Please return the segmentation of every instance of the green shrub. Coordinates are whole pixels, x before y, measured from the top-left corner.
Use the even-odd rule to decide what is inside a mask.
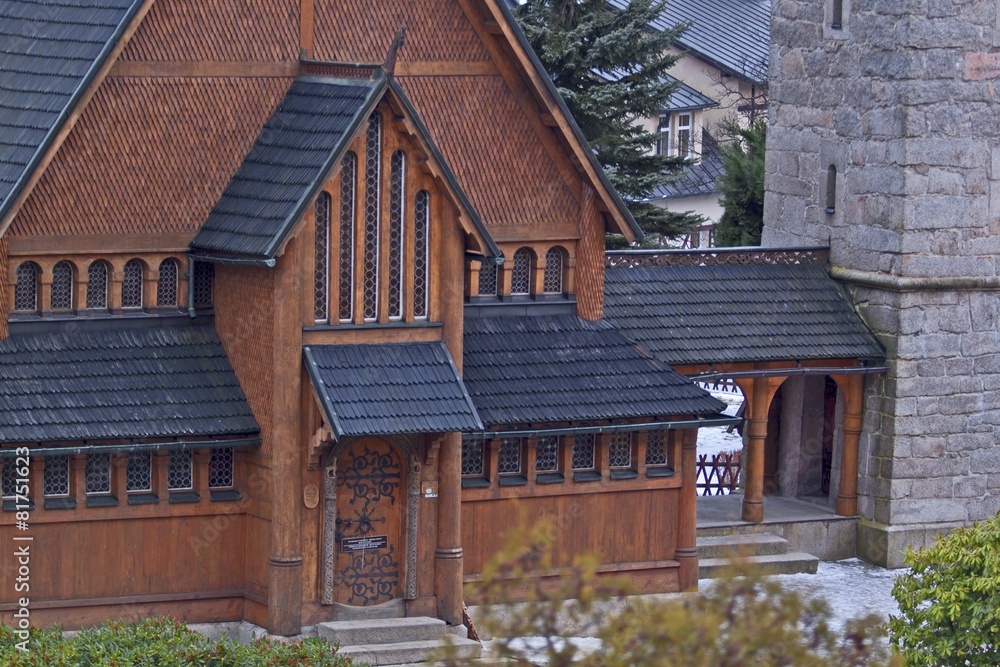
[[[325,640],[314,638],[291,644],[285,644],[264,639],[245,645],[228,640],[214,642],[188,629],[182,624],[166,618],[157,618],[133,624],[113,623],[81,632],[75,638],[64,638],[59,629],[32,629],[27,652],[17,650],[16,645],[19,640],[10,628],[0,625],[0,666],[5,667],[349,667],[352,663],[348,658],[337,656],[334,649]]]
[[[894,648],[913,666],[1000,665],[1000,516],[939,537],[931,547],[908,551],[904,561],[911,571],[898,577],[892,589],[900,608],[900,614],[891,618],[889,628]]]

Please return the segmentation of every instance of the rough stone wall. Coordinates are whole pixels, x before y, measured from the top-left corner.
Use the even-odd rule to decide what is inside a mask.
[[[997,335],[1000,237],[1000,112],[995,93],[1000,71],[997,0],[845,0],[845,27],[839,31],[830,29],[830,0],[774,0],[773,5],[769,132],[767,153],[764,245],[830,243],[834,276],[843,279],[861,314],[887,347],[889,374],[867,380],[859,484],[861,516],[882,524],[933,529],[984,518],[1000,509],[1000,339]],[[836,166],[835,212],[827,213],[827,169]],[[911,531],[909,542],[921,543],[927,539]]]

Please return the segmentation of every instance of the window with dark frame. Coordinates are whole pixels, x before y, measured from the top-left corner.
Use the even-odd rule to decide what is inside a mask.
[[[321,323],[328,321],[329,283],[329,243],[331,196],[325,192],[321,192],[317,197],[314,210],[314,320]]]
[[[177,261],[171,258],[167,258],[160,263],[158,272],[157,291],[157,307],[176,307],[178,304],[178,290],[179,268]]]
[[[94,261],[88,268],[88,280],[86,294],[86,309],[107,309],[108,305],[108,282],[109,272],[108,265],[102,261]]]
[[[43,488],[43,497],[68,497],[70,493],[70,457],[66,455],[44,457]]]
[[[559,438],[555,436],[538,437],[536,447],[536,452],[535,471],[538,473],[551,473],[558,472],[559,466],[558,456],[559,450]]]
[[[596,439],[594,434],[578,434],[574,440],[572,451],[572,467],[574,471],[591,471],[596,469],[595,444]]]
[[[519,475],[523,474],[523,449],[524,443],[521,438],[502,438],[500,446],[497,471],[499,475]]]
[[[74,269],[72,264],[68,261],[62,260],[53,267],[52,274],[52,280],[50,302],[50,307],[52,311],[68,311],[73,309],[73,297]]]
[[[620,432],[613,435],[609,443],[609,466],[613,469],[627,469],[632,467],[632,434],[629,432]]]
[[[123,269],[121,303],[122,309],[139,309],[143,307],[143,303],[144,279],[143,281],[144,268],[139,259],[132,259],[126,263]]]
[[[832,0],[831,24],[830,27],[835,30],[841,30],[843,23],[843,0]]]
[[[191,450],[172,450],[169,456],[167,476],[167,483],[168,491],[186,491],[193,490],[193,456]]]
[[[340,179],[340,215],[339,258],[340,262],[339,275],[339,322],[349,322],[353,319],[354,297],[354,236],[356,196],[357,156],[352,152],[347,152],[342,161]]]
[[[483,262],[480,267],[479,271],[478,286],[478,295],[492,297],[499,296],[499,282],[498,277],[499,267],[491,262]]]
[[[14,310],[24,312],[37,312],[39,308],[39,286],[40,268],[33,262],[24,262],[17,267],[16,274]]]
[[[225,490],[233,489],[234,483],[234,451],[232,447],[211,449],[208,485],[210,489]]]
[[[148,493],[152,491],[152,453],[149,451],[129,452],[126,469],[126,491],[133,493]]]
[[[837,169],[835,165],[830,165],[827,170],[826,179],[826,199],[825,214],[832,214],[836,212],[837,188]]]
[[[17,476],[15,458],[5,458],[0,460],[0,497],[4,500],[12,500],[16,498],[17,482]]]
[[[531,251],[527,248],[521,248],[514,253],[513,263],[511,277],[511,295],[526,295],[530,294],[531,287],[532,257]]]
[[[377,321],[379,313],[379,247],[381,168],[382,153],[381,148],[381,115],[376,111],[370,115],[366,135],[365,198],[363,262],[363,315],[365,321]]]
[[[414,209],[414,288],[413,292],[414,306],[414,318],[421,319],[428,317],[429,265],[430,194],[426,190],[422,190],[415,196]]]
[[[85,491],[87,495],[110,495],[112,491],[111,486],[111,455],[105,453],[87,455],[85,475]]]
[[[194,283],[193,287],[194,305],[197,308],[210,308],[213,304],[214,280],[214,264],[202,261],[195,261],[194,266]]]
[[[562,247],[556,246],[549,249],[546,254],[545,261],[545,268],[543,274],[543,291],[547,294],[560,294],[564,292],[564,282],[566,259],[566,252]]]

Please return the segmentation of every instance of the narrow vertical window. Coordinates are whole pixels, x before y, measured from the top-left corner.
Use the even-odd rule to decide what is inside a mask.
[[[339,318],[341,322],[348,322],[353,318],[354,294],[354,232],[355,226],[357,157],[352,153],[347,153],[343,159],[341,170],[340,192],[339,283]]]
[[[660,115],[657,129],[658,133],[658,137],[656,145],[656,151],[658,155],[669,156],[671,148],[671,118],[670,114]]]
[[[365,204],[364,237],[364,320],[373,321],[378,318],[379,310],[378,300],[379,292],[378,278],[379,268],[379,224],[381,168],[381,120],[378,110],[370,116],[366,134]]]
[[[209,466],[209,489],[229,489],[233,487],[234,483],[234,452],[232,447],[227,448],[220,448],[211,450]]]
[[[73,306],[73,293],[74,271],[72,264],[65,260],[59,262],[53,267],[50,305],[52,311],[61,311],[72,310]]]
[[[609,463],[611,468],[616,469],[630,468],[632,464],[632,440],[631,433],[618,433],[613,436],[609,445]]]
[[[176,260],[168,258],[162,261],[159,267],[159,274],[157,286],[157,307],[176,307],[178,302],[178,287],[179,267]]]
[[[140,261],[136,259],[132,259],[126,263],[123,270],[122,291],[122,308],[141,308],[143,304],[143,267]]]
[[[558,447],[559,441],[557,437],[542,437],[537,440],[536,451],[536,463],[535,468],[536,472],[556,472],[558,469]]]
[[[505,438],[501,440],[498,464],[498,473],[501,475],[514,475],[522,473],[522,457],[523,443],[521,438]]]
[[[511,295],[526,295],[530,293],[531,276],[532,266],[532,258],[531,251],[527,248],[521,248],[514,255],[511,279]]]
[[[668,431],[651,431],[647,434],[646,457],[645,461],[647,466],[664,466],[668,464],[668,452],[667,445]]]
[[[481,439],[474,439],[470,440],[464,440],[462,446],[462,477],[483,477],[485,473],[484,461],[485,441]]]
[[[69,456],[65,455],[45,457],[43,477],[43,496],[48,497],[69,497],[70,487]]]
[[[86,473],[85,490],[88,495],[107,495],[111,493],[111,465],[110,454],[91,454],[87,456],[86,465]]]
[[[329,284],[329,239],[331,196],[325,192],[321,192],[317,198],[315,206],[315,241],[314,264],[314,317],[316,322],[326,322],[328,318]]]
[[[546,254],[543,281],[543,288],[545,293],[552,294],[561,294],[564,290],[564,281],[566,258],[566,254],[563,248],[556,246],[548,250]]]
[[[490,262],[483,262],[480,267],[478,285],[478,292],[479,296],[499,296],[499,285],[498,276],[499,266]]]
[[[843,19],[843,0],[832,0],[832,7],[831,28],[837,30],[842,29]]]
[[[15,310],[26,312],[37,312],[39,308],[38,300],[40,271],[38,265],[33,262],[26,262],[18,266],[16,273],[15,295],[14,306]]]
[[[196,261],[194,265],[194,283],[193,287],[194,305],[197,308],[203,308],[212,307],[213,301],[214,264],[207,262],[200,262]]]
[[[574,442],[572,450],[572,466],[573,470],[591,471],[595,469],[595,438],[593,434],[581,434],[576,436]]]
[[[835,165],[830,165],[827,171],[826,194],[826,202],[825,213],[832,214],[836,212],[837,186],[837,169]]]
[[[133,452],[128,455],[126,471],[126,490],[129,492],[150,492],[152,489],[152,459],[151,452],[147,451],[143,452]]]
[[[108,265],[101,261],[96,261],[91,264],[88,269],[88,277],[86,301],[86,307],[89,309],[106,309],[108,306]]]
[[[691,114],[688,113],[678,114],[677,135],[677,153],[679,157],[686,158],[690,158],[693,152]]]
[[[404,209],[405,189],[405,154],[401,151],[395,151],[392,155],[390,161],[389,224],[388,295],[388,314],[390,319],[400,319],[403,314],[402,283],[404,271],[404,225],[405,213]]]
[[[3,500],[10,500],[16,498],[17,490],[17,476],[15,458],[7,458],[5,459],[0,459],[0,466],[2,466],[2,470],[0,470],[0,494]]]
[[[424,189],[416,194],[414,207],[415,211],[414,246],[414,317],[419,318],[426,318],[428,314],[429,255],[429,237],[430,209],[429,193]]]
[[[174,450],[170,452],[167,476],[168,491],[181,491],[193,489],[193,458],[191,450]]]

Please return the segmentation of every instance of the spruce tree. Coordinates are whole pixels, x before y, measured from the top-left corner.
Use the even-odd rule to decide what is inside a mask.
[[[522,29],[550,75],[611,181],[629,205],[631,211],[644,232],[672,237],[685,233],[705,219],[692,213],[671,212],[643,201],[648,198],[656,187],[677,176],[688,161],[682,158],[655,155],[652,151],[658,136],[640,126],[638,121],[657,117],[678,85],[665,76],[680,56],[669,54],[669,49],[685,26],[663,31],[650,29],[650,23],[663,12],[667,0],[632,0],[622,10],[610,10],[606,0],[527,0],[515,12]]]
[[[721,195],[720,203],[725,211],[715,227],[714,239],[717,247],[760,246],[763,224],[765,153],[767,126],[763,120],[756,120],[747,128],[733,122],[724,127],[723,132],[732,139],[720,147],[725,173],[717,182]]]

